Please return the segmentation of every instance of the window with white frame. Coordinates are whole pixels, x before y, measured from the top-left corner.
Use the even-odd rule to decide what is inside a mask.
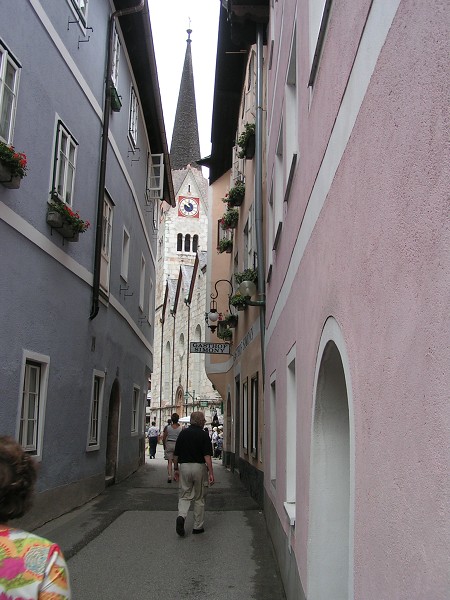
[[[49,364],[49,357],[35,353],[25,352],[24,354],[22,370],[22,393],[20,411],[20,419],[18,440],[26,451],[35,456],[40,457],[42,453],[42,445],[44,425],[45,409]]]
[[[135,386],[133,389],[132,410],[131,421],[131,433],[138,433],[139,419],[139,408],[140,388]]]
[[[87,12],[88,4],[89,0],[71,0],[71,2],[77,13],[80,17],[84,25],[86,24]]]
[[[102,408],[104,392],[104,386],[105,376],[104,372],[94,370],[91,397],[91,407],[89,425],[89,431],[87,449],[88,451],[100,449],[100,431]]]
[[[148,303],[147,320],[149,324],[151,324],[153,320],[154,304],[155,301],[154,288],[153,280],[150,277],[149,282]]]
[[[120,41],[116,26],[114,26],[113,39],[113,48],[112,63],[111,80],[116,90],[118,89],[119,64],[120,56]]]
[[[273,176],[273,250],[276,250],[280,239],[283,222],[283,212],[284,198],[283,194],[284,178],[283,142],[283,124],[282,122],[280,129],[278,141],[275,154],[275,160]]]
[[[17,102],[17,97],[19,80],[20,66],[17,61],[0,41],[0,139],[8,144],[12,144],[14,124]]]
[[[242,403],[243,417],[242,421],[243,427],[243,448],[245,452],[248,452],[248,384],[247,380],[243,383],[242,390]]]
[[[256,458],[258,453],[258,389],[258,377],[257,375],[251,379],[251,432],[250,447],[251,453],[254,458]]]
[[[123,231],[122,244],[121,273],[121,277],[126,281],[128,280],[129,260],[129,255],[130,237],[128,232],[124,227]]]
[[[144,306],[145,284],[146,263],[145,259],[143,255],[141,255],[140,276],[139,300],[139,308],[143,311]]]
[[[53,168],[52,189],[51,196],[71,206],[73,203],[73,191],[75,176],[77,147],[78,143],[61,120],[58,120],[57,125],[56,137]]]
[[[288,201],[295,168],[297,162],[298,148],[298,115],[297,84],[296,27],[294,27],[294,31],[292,39],[291,51],[286,79],[285,92],[285,120],[290,126],[285,128],[285,158],[284,165],[285,169],[284,178],[286,182],[284,197],[284,201]]]
[[[276,376],[273,374],[270,381],[270,442],[270,479],[273,486],[276,487],[277,467],[277,408],[276,385]]]
[[[137,96],[135,90],[133,86],[131,86],[130,95],[130,101],[129,124],[129,135],[132,146],[135,148],[137,147],[138,135],[138,103]]]
[[[322,51],[325,35],[327,29],[332,0],[309,0],[309,54],[310,74],[308,86],[313,86],[317,72]]]
[[[286,422],[286,502],[291,504],[296,502],[296,456],[298,437],[297,422],[296,424],[297,414],[297,401],[296,366],[296,362],[295,345],[287,356],[287,379],[286,408],[287,421]]]
[[[110,272],[111,252],[112,229],[113,213],[113,205],[109,198],[105,195],[103,205],[103,220],[102,241],[101,258],[100,281],[100,286],[105,293],[109,293]]]

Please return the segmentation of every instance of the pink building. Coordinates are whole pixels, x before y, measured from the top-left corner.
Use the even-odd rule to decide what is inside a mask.
[[[449,84],[450,18],[447,3],[438,1],[374,0],[272,0],[267,35],[267,121],[266,307],[264,507],[288,599],[329,600],[444,600],[449,594],[448,565],[448,437],[450,271],[449,256]]]

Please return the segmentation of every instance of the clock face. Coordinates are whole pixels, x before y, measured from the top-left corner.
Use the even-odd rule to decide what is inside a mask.
[[[179,202],[178,209],[178,213],[180,216],[191,217],[197,217],[198,219],[199,213],[199,199],[190,197],[180,197]]]

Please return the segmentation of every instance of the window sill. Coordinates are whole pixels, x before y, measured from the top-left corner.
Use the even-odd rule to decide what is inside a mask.
[[[295,526],[296,507],[296,503],[294,502],[284,502],[284,507],[287,514],[289,518],[289,522],[291,526]]]

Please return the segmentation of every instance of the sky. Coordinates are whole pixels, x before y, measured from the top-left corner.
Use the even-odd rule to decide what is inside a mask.
[[[215,68],[220,0],[148,0],[158,73],[167,139],[170,148],[173,127],[184,60],[186,51],[187,29],[192,29],[191,38],[192,42],[191,46],[200,146],[202,158],[209,155],[211,150],[211,122],[214,86]]]

